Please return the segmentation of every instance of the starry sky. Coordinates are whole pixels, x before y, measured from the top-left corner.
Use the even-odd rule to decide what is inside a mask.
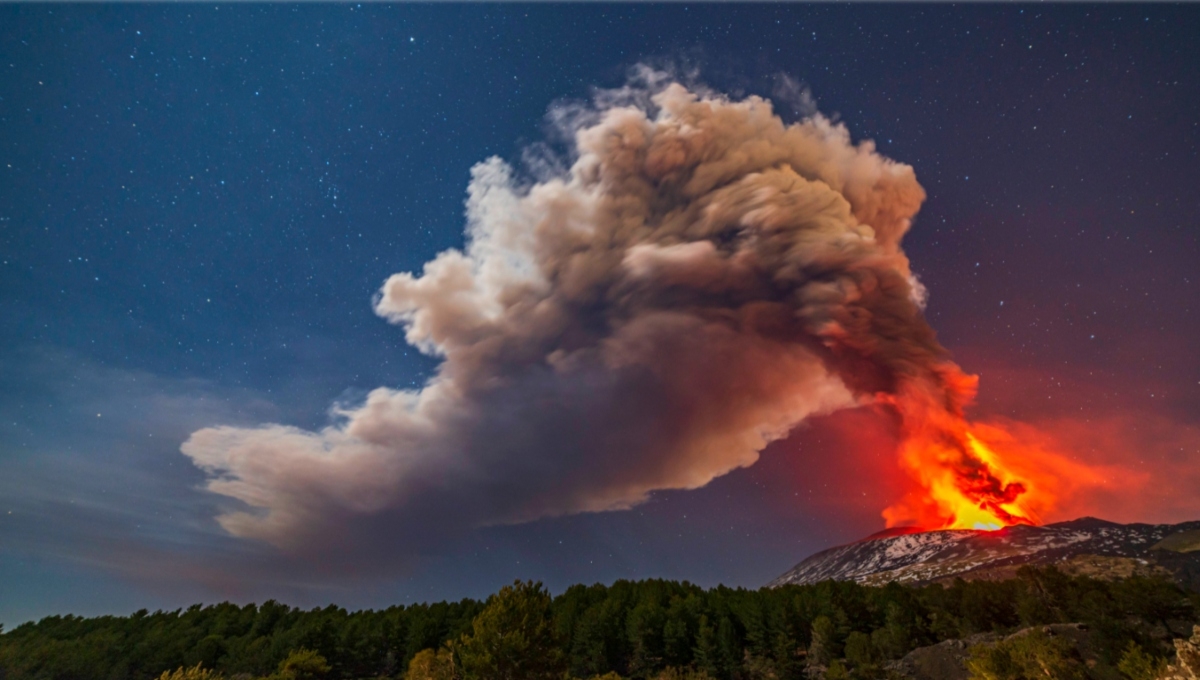
[[[515,578],[541,579],[556,592],[573,583],[654,577],[758,587],[814,551],[882,529],[879,513],[899,492],[886,428],[866,413],[850,411],[813,421],[765,451],[760,461],[697,490],[661,492],[634,510],[563,517],[485,529],[383,577],[357,579],[293,571],[266,546],[231,537],[214,520],[219,504],[179,445],[200,427],[274,422],[313,430],[329,423],[331,406],[359,403],[371,388],[419,388],[438,367],[372,310],[372,296],[391,273],[418,270],[441,250],[463,246],[463,207],[472,166],[493,155],[519,163],[524,150],[546,137],[548,108],[623,84],[638,63],[673,70],[731,96],[772,96],[786,121],[804,114],[799,82],[822,112],[913,168],[929,196],[904,246],[929,293],[928,320],[965,370],[981,375],[978,414],[1037,423],[1061,435],[1081,462],[1115,462],[1137,470],[1200,470],[1200,240],[1196,218],[1200,211],[1200,6],[968,5],[193,5],[0,5],[0,618],[5,627],[53,613],[115,613],[229,599],[363,607],[484,595]],[[1200,505],[1184,489],[1151,487],[1075,508],[1122,522],[1200,519]],[[254,564],[253,578],[222,580],[212,565]]]

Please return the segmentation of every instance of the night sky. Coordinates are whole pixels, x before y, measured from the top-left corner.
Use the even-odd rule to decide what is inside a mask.
[[[192,432],[208,426],[277,423],[313,430],[330,423],[332,407],[357,405],[374,387],[418,388],[439,365],[372,310],[372,297],[390,274],[418,270],[442,250],[464,246],[464,203],[472,166],[494,155],[515,163],[548,135],[547,110],[625,83],[632,68],[645,63],[734,97],[773,97],[786,122],[806,114],[805,88],[820,111],[914,170],[929,196],[903,246],[930,295],[926,316],[963,368],[982,377],[976,414],[1037,424],[1088,464],[1119,464],[1145,477],[1134,493],[1120,485],[1062,508],[1051,520],[1089,513],[1120,521],[1200,520],[1200,73],[1200,6],[584,5],[198,5],[0,5],[0,622],[7,626],[53,613],[117,613],[231,599],[364,607],[485,595],[516,578],[542,579],[555,593],[573,583],[656,577],[757,588],[814,551],[880,530],[880,513],[901,491],[885,425],[869,413],[850,411],[814,420],[766,450],[759,462],[693,491],[664,491],[632,510],[567,516],[479,530],[388,570],[359,576],[294,563],[267,545],[230,536],[214,521],[226,500],[204,490],[205,475],[179,449]]]

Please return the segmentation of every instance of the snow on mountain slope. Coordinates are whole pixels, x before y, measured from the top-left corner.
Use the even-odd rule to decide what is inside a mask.
[[[769,587],[791,584],[809,584],[824,580],[852,580],[865,584],[877,585],[885,582],[920,583],[986,570],[1020,565],[1057,563],[1082,555],[1137,559],[1139,563],[1150,564],[1157,561],[1151,548],[1167,537],[1181,532],[1200,530],[1200,521],[1169,525],[1130,524],[1124,525],[1089,517],[1045,526],[1016,526],[996,531],[952,530],[886,535],[832,548],[812,555],[770,583]],[[1182,563],[1200,562],[1200,552],[1183,556],[1173,552],[1165,562],[1177,566]]]

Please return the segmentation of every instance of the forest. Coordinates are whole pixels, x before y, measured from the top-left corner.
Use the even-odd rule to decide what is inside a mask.
[[[1024,568],[1010,581],[955,581],[947,585],[865,587],[846,581],[752,590],[657,580],[574,586],[553,597],[538,583],[517,582],[483,601],[440,602],[353,612],[334,606],[303,610],[270,601],[257,605],[220,604],[104,617],[52,616],[0,633],[0,680],[247,680],[254,678],[290,680],[394,678],[412,680],[614,678],[746,680],[804,678],[888,678],[886,663],[916,648],[985,632],[1005,632],[1052,623],[1082,623],[1100,661],[1089,670],[1091,677],[1150,679],[1170,653],[1170,631],[1200,621],[1200,594],[1186,592],[1168,581],[1139,577],[1109,582],[1067,575],[1054,568]],[[1025,678],[1019,667],[1022,650],[998,646],[972,658],[976,678]],[[1029,635],[1029,645],[1041,645],[1064,664],[1062,678],[1084,677],[1081,664],[1045,640]]]

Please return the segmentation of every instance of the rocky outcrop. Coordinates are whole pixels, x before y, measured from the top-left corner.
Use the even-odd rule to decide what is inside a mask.
[[[1152,549],[1161,550],[1168,550],[1180,553],[1187,553],[1200,551],[1200,528],[1195,530],[1181,531],[1167,537],[1153,546]]]
[[[913,650],[899,660],[884,665],[890,676],[907,680],[968,680],[967,660],[973,647],[977,645],[994,645],[1004,640],[1009,640],[1038,631],[1052,637],[1061,637],[1067,640],[1085,661],[1095,661],[1096,655],[1088,643],[1086,627],[1076,623],[1056,624],[1026,628],[1007,636],[994,633],[979,634],[963,639],[953,639]]]
[[[1190,640],[1178,639],[1174,642],[1176,649],[1176,659],[1174,664],[1168,666],[1167,673],[1159,680],[1200,680],[1200,624],[1193,628],[1193,634]]]
[[[931,646],[923,647],[911,651],[900,660],[887,664],[887,669],[892,675],[911,680],[967,680],[968,674],[966,663],[972,645],[994,643],[1002,638],[998,634],[983,634],[964,639],[947,640]]]

